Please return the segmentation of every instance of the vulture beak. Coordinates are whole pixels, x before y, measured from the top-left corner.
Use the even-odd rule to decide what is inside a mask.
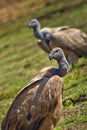
[[[50,53],[49,58],[51,61],[53,58],[53,57]]]
[[[32,26],[30,22],[28,25],[29,28],[32,28]]]

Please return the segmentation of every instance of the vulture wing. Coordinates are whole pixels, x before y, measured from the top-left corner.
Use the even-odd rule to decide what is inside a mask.
[[[45,34],[48,33],[54,33],[60,31],[65,30],[69,28],[69,26],[62,26],[54,28],[46,27],[41,29],[41,32]]]
[[[54,110],[56,112],[54,113],[56,119],[57,118],[59,118],[60,112],[61,114],[62,104],[62,99],[61,101],[62,91],[61,93],[63,85],[61,78],[57,77],[59,76],[54,76],[51,78],[49,77],[53,76],[50,74],[50,70],[54,68],[52,67],[49,68],[43,69],[38,76],[37,76],[26,86],[19,92],[12,104],[2,124],[2,130],[33,130],[37,129],[46,116],[49,117],[49,113]],[[60,100],[60,105],[58,105],[58,107],[59,107],[57,112],[53,109],[57,107],[58,102],[59,98]],[[56,117],[56,113],[58,116],[59,117]],[[60,107],[60,111],[59,109]]]
[[[60,47],[65,50],[67,51],[68,50],[74,51],[76,53],[80,56],[85,56],[83,57],[87,56],[87,35],[79,30],[78,29],[70,28],[66,28],[68,29],[57,31],[59,32],[52,33],[50,39],[50,47],[51,49],[55,47]]]

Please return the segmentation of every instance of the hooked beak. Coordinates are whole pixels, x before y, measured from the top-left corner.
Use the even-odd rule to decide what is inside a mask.
[[[50,61],[51,59],[52,61],[53,57],[50,53],[49,58]]]
[[[29,28],[32,28],[32,26],[30,22],[28,25]]]

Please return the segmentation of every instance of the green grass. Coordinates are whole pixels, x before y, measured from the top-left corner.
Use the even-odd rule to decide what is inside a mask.
[[[36,10],[36,12],[32,12],[32,14],[27,14],[19,18],[14,21],[10,21],[0,27],[0,127],[2,122],[2,121],[12,102],[18,91],[30,81],[34,76],[38,74],[39,70],[47,66],[53,65],[55,66],[57,65],[55,61],[50,62],[48,58],[48,54],[44,53],[36,44],[36,40],[33,35],[32,30],[27,28],[27,24],[29,19],[34,18],[37,14],[37,16],[47,11],[50,11],[58,8],[62,8],[68,4],[66,3],[62,0],[57,6],[53,5],[50,5],[46,7]],[[85,32],[87,32],[87,4],[83,4],[77,8],[72,9],[68,11],[61,13],[59,13],[51,14],[48,19],[47,17],[40,20],[42,27],[46,26],[50,26],[52,27],[56,26],[69,25],[80,28],[81,29]],[[76,129],[82,130],[86,130],[87,128],[87,103],[85,102],[79,103],[75,105],[73,104],[69,101],[67,101],[66,106],[63,107],[63,116],[59,123],[57,128],[55,129],[58,130],[78,130]],[[65,78],[63,78],[65,86],[64,87],[64,92],[63,99],[65,99],[69,97],[71,97],[75,99],[81,94],[87,94],[87,59],[81,58],[76,66],[75,70],[71,72],[69,72]],[[73,1],[70,2],[73,3],[77,2],[79,1],[73,0]],[[70,1],[68,0],[69,1],[69,5]]]

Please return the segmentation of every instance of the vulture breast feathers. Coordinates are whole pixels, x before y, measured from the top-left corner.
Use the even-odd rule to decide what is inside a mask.
[[[66,74],[67,62],[64,60],[66,60],[62,51],[60,48],[56,48],[54,51],[54,48],[50,55],[50,59],[55,59],[60,61],[58,62],[61,62],[59,66],[61,67],[57,69],[56,69],[53,67],[48,67],[40,71],[40,72],[35,78],[31,80],[31,82],[27,85],[20,91],[19,92],[12,104],[7,113],[3,121],[2,126],[2,130],[53,130],[61,116],[62,106],[62,98],[63,82],[60,76],[58,76],[56,72],[57,72],[62,76],[61,74]],[[63,70],[64,72],[65,73],[60,72]],[[64,68],[62,69],[60,69],[60,68]],[[59,59],[56,59],[57,58]]]

